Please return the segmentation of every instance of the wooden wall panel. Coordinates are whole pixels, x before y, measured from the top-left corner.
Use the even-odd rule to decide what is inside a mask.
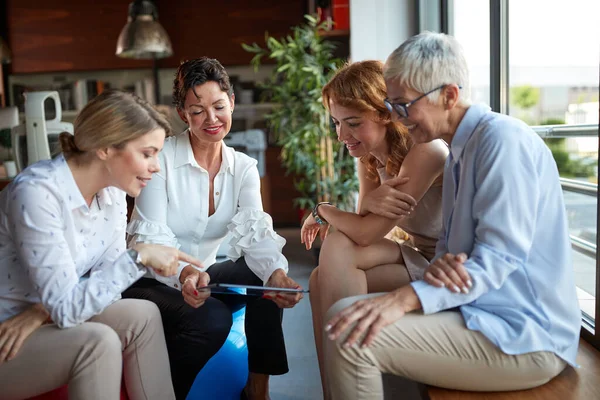
[[[144,68],[151,67],[151,61],[131,60],[119,58],[115,56],[117,38],[127,19],[128,0],[105,0],[99,1],[87,0],[7,0],[7,24],[10,47],[13,53],[12,73],[29,73],[63,71],[76,71],[129,68]]]
[[[12,73],[29,73],[138,68],[151,68],[151,61],[122,59],[115,56],[117,38],[126,21],[129,0],[6,0],[6,14],[8,41],[13,53]],[[175,52],[174,56],[160,61],[160,67],[176,67],[181,60],[207,55],[219,59],[224,65],[247,65],[252,56],[241,49],[241,43],[257,42],[263,44],[265,30],[278,37],[288,34],[290,27],[302,22],[306,7],[306,0],[229,0],[217,1],[195,0],[157,0],[160,21],[170,36]]]
[[[294,185],[295,176],[286,175],[286,171],[282,166],[279,158],[281,147],[268,147],[265,154],[266,162],[266,170],[268,181],[268,191],[263,191],[263,203],[265,202],[264,198],[268,196],[269,213],[273,219],[273,222],[276,227],[300,227],[301,212],[294,206],[294,199],[300,195]]]
[[[170,36],[174,50],[174,56],[160,61],[160,67],[177,67],[181,61],[202,56],[217,58],[223,65],[247,65],[252,56],[241,48],[241,43],[249,43],[256,42],[264,46],[264,35],[265,31],[278,38],[290,33],[290,27],[303,22],[303,16],[306,12],[307,0],[235,0],[213,1],[185,0],[158,0],[159,8],[159,20]]]

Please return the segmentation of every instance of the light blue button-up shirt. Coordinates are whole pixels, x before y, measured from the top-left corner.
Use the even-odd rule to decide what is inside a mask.
[[[468,294],[454,293],[446,288],[438,288],[421,281],[411,283],[426,314],[459,307],[468,328],[482,333],[507,354],[521,354],[538,351],[549,351],[575,366],[581,320],[581,315],[576,294],[566,213],[556,164],[551,153],[540,137],[521,121],[504,115],[491,112],[488,106],[472,104],[459,125],[450,147],[451,152],[444,169],[443,194],[443,228],[436,249],[436,258],[446,253],[467,253],[465,265],[474,285]]]

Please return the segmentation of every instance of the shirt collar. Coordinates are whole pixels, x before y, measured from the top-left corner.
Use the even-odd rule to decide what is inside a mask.
[[[221,167],[220,172],[225,172],[223,171],[229,172],[233,177],[234,165],[235,162],[234,153],[235,150],[229,147],[224,143],[222,145],[222,163]]]
[[[71,170],[62,153],[52,161],[56,169],[58,180],[61,186],[61,190],[64,194],[65,201],[71,210],[83,207],[88,207],[78,186],[75,181]]]
[[[75,181],[71,170],[62,153],[52,161],[55,166],[59,180],[61,184],[63,193],[65,194],[65,200],[72,211],[82,207],[89,208],[80,190]],[[112,205],[113,201],[110,192],[108,188],[102,188],[94,197],[93,202],[97,202],[98,208],[101,210],[108,206]]]
[[[104,208],[113,204],[112,193],[109,189],[110,188],[103,188],[97,193],[96,197],[97,205],[98,205],[100,210],[106,209]]]
[[[476,104],[470,106],[458,126],[450,145],[450,151],[454,160],[458,160],[461,156],[466,144],[474,132],[481,119],[491,110],[490,107],[484,104]]]
[[[174,161],[174,168],[177,168],[187,164],[198,167],[198,165],[194,157],[190,141],[189,134],[189,129],[186,129],[183,133],[179,134],[176,138]]]
[[[185,129],[187,130],[180,134],[176,137],[176,139],[174,162],[174,168],[176,168],[189,164],[194,167],[201,168],[198,164],[194,156],[189,136],[190,134],[189,129]],[[222,164],[219,173],[226,171],[233,175],[234,165],[235,160],[233,155],[234,151],[224,143],[222,143]]]

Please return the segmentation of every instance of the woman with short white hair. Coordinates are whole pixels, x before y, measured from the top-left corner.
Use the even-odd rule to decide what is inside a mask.
[[[576,296],[566,215],[556,164],[547,146],[526,124],[508,116],[494,113],[485,105],[470,105],[468,68],[461,46],[453,37],[426,31],[409,39],[389,56],[384,70],[388,95],[386,106],[409,130],[412,139],[418,144],[441,138],[450,145],[450,154],[444,170],[442,210],[443,229],[436,247],[436,254],[425,273],[425,281],[412,282],[389,293],[351,297],[339,301],[329,310],[325,330],[330,340],[325,341],[326,369],[332,399],[383,399],[381,372],[399,375],[426,384],[461,390],[496,391],[525,389],[542,385],[560,373],[567,364],[575,366],[580,326],[580,312]]]

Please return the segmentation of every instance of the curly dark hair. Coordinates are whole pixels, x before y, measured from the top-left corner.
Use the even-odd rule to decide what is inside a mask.
[[[221,90],[231,96],[233,95],[233,89],[228,75],[225,69],[218,60],[205,57],[185,61],[181,63],[176,72],[173,84],[173,104],[180,110],[184,108],[185,102],[185,98],[189,89],[193,90],[196,86],[212,81],[218,83]]]

